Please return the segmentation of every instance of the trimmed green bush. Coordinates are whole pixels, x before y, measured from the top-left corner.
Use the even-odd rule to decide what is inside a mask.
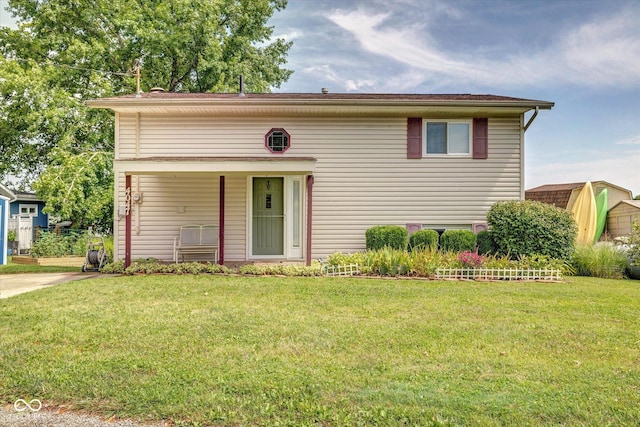
[[[476,241],[479,255],[491,254],[495,253],[495,246],[491,235],[489,231],[484,230],[479,232],[476,236]]]
[[[491,236],[495,244],[496,253],[516,258],[522,255],[547,255],[553,258],[569,260],[574,251],[575,240],[577,235],[577,227],[571,214],[555,206],[533,201],[502,201],[494,204],[487,213],[487,221],[491,230]]]
[[[390,225],[373,226],[365,231],[366,242],[366,248],[369,250],[376,250],[381,249],[386,246],[395,249],[406,250],[408,241],[408,232],[406,228],[400,226]]]
[[[423,229],[415,232],[410,236],[409,240],[409,244],[411,251],[416,250],[427,249],[432,251],[436,251],[438,249],[439,235],[437,231],[433,230]]]
[[[476,238],[475,234],[469,230],[447,230],[442,235],[440,239],[440,245],[443,251],[448,252],[458,252],[473,251],[475,250]]]

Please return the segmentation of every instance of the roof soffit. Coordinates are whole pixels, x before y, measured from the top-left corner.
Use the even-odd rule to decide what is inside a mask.
[[[446,98],[428,99],[409,99],[386,97],[379,99],[374,97],[354,98],[309,99],[302,97],[285,98],[281,97],[274,98],[264,97],[246,99],[242,97],[215,97],[195,96],[191,99],[187,96],[174,97],[126,97],[106,98],[87,101],[88,106],[95,108],[108,108],[120,113],[173,114],[257,115],[376,115],[397,116],[456,115],[476,116],[507,115],[520,114],[535,108],[551,109],[553,103],[544,101],[526,100],[514,98],[484,97],[479,96],[472,99]]]

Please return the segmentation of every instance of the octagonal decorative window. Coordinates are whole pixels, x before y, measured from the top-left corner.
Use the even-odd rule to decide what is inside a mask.
[[[290,135],[283,129],[278,128],[274,128],[269,131],[265,136],[265,144],[266,148],[273,153],[283,153],[289,148],[290,144]]]

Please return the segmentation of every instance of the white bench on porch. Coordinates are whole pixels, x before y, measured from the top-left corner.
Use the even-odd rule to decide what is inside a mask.
[[[180,227],[180,234],[179,238],[174,238],[174,247],[173,252],[174,262],[178,263],[185,260],[185,255],[189,260],[200,261],[209,261],[218,262],[218,253],[219,245],[218,243],[219,229],[217,225],[185,225]]]

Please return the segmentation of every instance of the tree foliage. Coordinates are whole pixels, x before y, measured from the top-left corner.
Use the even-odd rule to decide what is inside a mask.
[[[79,222],[109,222],[102,214],[112,202],[113,118],[109,112],[88,109],[83,102],[88,99],[132,93],[136,91],[136,81],[132,68],[138,59],[142,65],[141,90],[146,91],[157,85],[173,92],[228,92],[237,90],[239,76],[243,74],[247,91],[266,92],[286,81],[292,72],[283,68],[290,43],[280,39],[271,39],[274,29],[266,24],[272,14],[286,6],[286,0],[152,0],[141,2],[118,0],[97,0],[90,2],[74,0],[9,0],[9,10],[17,17],[17,29],[0,28],[0,137],[3,155],[0,161],[0,180],[9,175],[17,176],[33,187],[49,206],[49,210]]]

